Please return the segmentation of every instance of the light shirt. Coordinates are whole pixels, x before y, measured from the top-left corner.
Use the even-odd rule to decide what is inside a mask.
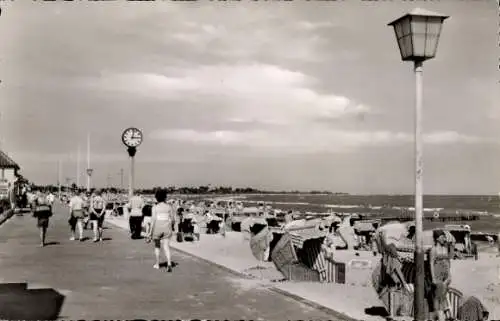
[[[84,206],[84,202],[82,198],[80,196],[76,195],[72,197],[69,203],[69,208],[72,210],[82,210]]]
[[[50,205],[52,205],[53,204],[55,200],[55,196],[51,193],[47,195],[47,200]]]
[[[142,216],[142,209],[144,206],[144,200],[138,195],[136,195],[131,198],[129,203],[127,205],[128,208],[130,208],[130,216]]]
[[[37,195],[33,193],[29,193],[28,195],[28,199],[29,203],[34,203],[37,197]]]
[[[45,195],[40,193],[40,194],[37,195],[36,202],[35,200],[36,205],[48,205],[47,202],[48,204],[47,197]]]
[[[98,196],[96,196],[92,198],[91,207],[94,209],[100,210],[105,208],[105,203],[104,199],[100,196],[96,195]]]

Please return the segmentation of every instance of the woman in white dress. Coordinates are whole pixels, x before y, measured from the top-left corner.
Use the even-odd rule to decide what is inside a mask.
[[[148,240],[153,240],[154,244],[154,251],[156,262],[153,267],[156,269],[160,269],[160,262],[161,250],[162,248],[167,261],[167,272],[172,272],[172,267],[170,245],[171,239],[177,227],[175,220],[175,211],[172,205],[166,202],[167,196],[167,191],[162,189],[157,191],[155,196],[158,203],[152,208],[151,229],[148,236]]]

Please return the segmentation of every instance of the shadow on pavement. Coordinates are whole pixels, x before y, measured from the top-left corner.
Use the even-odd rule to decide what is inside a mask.
[[[365,314],[373,316],[378,316],[385,317],[389,316],[389,315],[385,307],[379,306],[372,306],[374,307],[366,308],[365,310]]]
[[[164,262],[160,264],[161,269],[162,268],[166,268],[167,266],[167,262]],[[174,268],[179,265],[177,262],[172,261],[172,267]]]
[[[46,242],[45,245],[48,246],[55,245],[59,245],[60,243],[61,242],[54,241],[52,242]]]
[[[51,288],[41,289],[27,289],[27,283],[0,283],[0,319],[5,320],[57,320],[64,302],[65,296]]]

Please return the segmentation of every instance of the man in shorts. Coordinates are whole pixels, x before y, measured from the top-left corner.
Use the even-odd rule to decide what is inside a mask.
[[[143,199],[140,195],[136,194],[132,196],[129,202],[126,206],[129,210],[129,224],[131,236],[131,239],[139,239],[141,236],[143,216],[142,210],[145,204]]]
[[[51,207],[48,203],[47,198],[42,192],[37,192],[37,197],[34,202],[33,216],[37,218],[37,226],[40,232],[40,242],[41,240],[40,246],[43,247],[46,245],[46,234],[48,227],[49,223],[49,219],[52,215],[52,211]]]
[[[69,206],[69,223],[71,230],[71,236],[70,240],[75,240],[75,233],[76,227],[78,227],[79,233],[79,240],[83,242],[83,223],[82,221],[84,217],[84,202],[82,196],[83,196],[83,192],[79,194],[76,192],[74,196],[70,199]]]
[[[92,197],[90,204],[90,210],[89,219],[93,228],[94,236],[94,242],[102,241],[103,227],[103,223],[105,216],[105,211],[106,205],[104,200],[100,192],[96,192],[95,196]]]

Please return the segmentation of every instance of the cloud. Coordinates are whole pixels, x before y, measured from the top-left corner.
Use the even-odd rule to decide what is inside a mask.
[[[464,143],[483,143],[494,142],[489,139],[461,134],[457,132],[453,131],[440,131],[425,135],[424,139],[426,143],[433,144],[443,144]]]
[[[149,73],[105,74],[99,79],[85,79],[81,84],[93,90],[110,91],[117,91],[127,95],[139,95],[144,98],[168,101],[183,101],[187,99],[200,108],[200,112],[211,112],[206,109],[207,99],[211,100],[213,105],[228,106],[227,120],[237,120],[241,122],[256,121],[266,123],[289,123],[298,124],[309,123],[316,119],[336,119],[348,116],[371,113],[372,108],[362,103],[357,102],[347,97],[333,93],[321,93],[314,88],[321,81],[299,71],[288,69],[274,65],[256,63],[233,65],[222,64],[216,65],[204,65],[192,68],[172,68],[166,74]]]
[[[59,161],[64,162],[76,162],[77,158],[76,153],[71,154],[69,153],[47,153],[25,152],[13,152],[13,157],[20,162],[32,162],[36,160],[36,162],[49,163],[55,163]],[[124,153],[97,153],[93,152],[91,155],[91,163],[97,163],[118,162],[124,160]],[[82,167],[86,166],[86,152],[82,150],[80,156],[80,160]]]
[[[322,128],[292,127],[280,127],[276,130],[269,129],[265,130],[235,131],[228,130],[200,131],[193,129],[179,129],[157,130],[152,133],[150,138],[155,139],[175,141],[187,144],[196,144],[216,146],[236,146],[261,151],[272,150],[279,153],[308,153],[331,152],[355,152],[366,147],[396,146],[413,142],[413,135],[409,133],[384,131],[359,131],[337,130],[326,130]],[[450,131],[438,131],[423,135],[424,142],[430,145],[493,143],[487,139],[465,135]]]
[[[308,31],[314,31],[320,29],[326,28],[330,28],[336,26],[335,24],[329,21],[316,22],[306,21],[302,20],[304,21],[301,21],[297,22],[297,27],[300,29]]]

